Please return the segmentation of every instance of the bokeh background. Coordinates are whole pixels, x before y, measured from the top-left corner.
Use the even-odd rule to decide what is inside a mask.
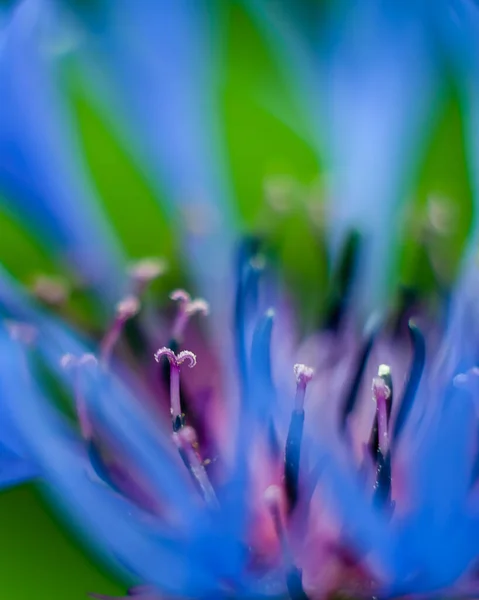
[[[277,243],[286,275],[306,318],[310,322],[321,303],[328,267],[322,240],[322,210],[313,211],[324,202],[324,182],[328,176],[325,162],[309,142],[308,125],[289,79],[263,29],[241,2],[224,0],[216,24],[221,34],[217,48],[221,82],[218,110],[224,144],[224,158],[232,188],[232,197],[238,208],[240,232],[266,232]],[[175,224],[165,207],[166,200],[147,175],[139,159],[115,128],[110,108],[99,102],[78,64],[75,51],[63,53],[59,66],[61,91],[73,117],[77,136],[97,197],[129,257],[164,256],[172,267],[154,288],[159,298],[183,280]],[[107,594],[124,594],[124,585],[70,533],[32,483],[0,492],[0,597],[15,600],[81,600],[91,591]],[[471,175],[466,152],[465,121],[456,81],[446,58],[441,67],[444,84],[426,136],[418,141],[420,159],[412,181],[408,183],[408,210],[413,223],[421,219],[432,197],[448,200],[454,217],[443,248],[443,277],[450,283],[468,231],[472,208]],[[28,286],[38,274],[70,276],[32,224],[25,224],[11,199],[0,197],[0,261],[20,281]],[[435,285],[435,275],[420,237],[401,212],[396,218],[405,220],[397,266],[401,283],[426,291]],[[288,209],[285,213],[272,211],[268,199],[276,194],[287,200]],[[81,299],[73,299],[70,309],[81,318],[89,318],[88,308]],[[313,14],[319,14],[325,3],[303,2]],[[88,10],[89,5],[78,1],[70,6],[77,11]],[[4,8],[16,4],[3,1]]]

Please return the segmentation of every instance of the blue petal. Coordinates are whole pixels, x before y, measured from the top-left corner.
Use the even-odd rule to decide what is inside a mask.
[[[0,32],[0,95],[2,99],[2,109],[0,113],[0,191],[7,206],[41,237],[42,241],[48,241],[64,260],[73,262],[80,272],[111,296],[118,293],[118,252],[114,245],[111,233],[95,202],[94,193],[81,160],[71,120],[58,88],[56,70],[58,59],[50,45],[54,42],[50,25],[55,16],[50,3],[39,0],[26,0],[13,9],[9,19]]]
[[[23,483],[28,480],[39,476],[39,470],[31,461],[23,459],[11,452],[0,444],[0,489],[17,485]],[[0,439],[2,439],[2,433],[0,433]]]
[[[231,203],[231,190],[226,174],[225,156],[218,119],[219,62],[217,48],[218,24],[215,20],[219,3],[209,2],[139,0],[133,3],[110,1],[104,3],[95,18],[90,15],[89,26],[93,33],[85,47],[85,64],[110,113],[112,107],[123,112],[122,126],[128,137],[128,144],[139,152],[144,166],[158,189],[166,193],[170,214],[180,226],[185,258],[190,262],[192,277],[215,306],[222,299],[229,280],[234,215]],[[190,210],[193,228],[184,227],[183,214]],[[202,218],[206,218],[206,230],[195,232],[194,227],[201,226]],[[95,28],[101,28],[101,35],[97,35]]]
[[[248,4],[265,28],[269,31],[283,64],[289,68],[294,87],[304,96],[303,104],[309,113],[316,148],[321,156],[325,155],[332,168],[331,188],[327,191],[333,199],[331,242],[332,254],[336,255],[345,236],[352,228],[363,232],[366,245],[362,253],[362,272],[357,284],[356,305],[359,311],[369,312],[382,305],[387,291],[387,276],[398,240],[396,225],[397,211],[418,158],[422,140],[436,105],[438,81],[435,56],[431,51],[431,38],[422,4],[349,0],[342,3],[334,18],[319,18],[313,23],[287,2],[262,2],[248,0]]]

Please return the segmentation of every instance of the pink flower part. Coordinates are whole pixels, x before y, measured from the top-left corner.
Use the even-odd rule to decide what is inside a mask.
[[[175,301],[179,302],[179,310],[173,325],[172,337],[176,340],[181,340],[190,317],[197,313],[207,316],[209,313],[209,305],[203,298],[192,299],[189,293],[182,289],[177,289],[170,294],[170,298]]]
[[[384,457],[387,454],[389,447],[388,422],[387,411],[387,400],[389,399],[391,392],[389,388],[382,377],[377,377],[373,379],[372,389],[373,397],[377,405],[378,425],[379,448]]]
[[[176,289],[170,293],[170,298],[171,300],[180,302],[185,304],[191,302],[191,297],[189,293],[182,289]]]
[[[314,375],[314,370],[310,367],[303,364],[295,364],[293,368],[296,379],[298,385],[306,386],[312,379]]]
[[[196,356],[193,352],[186,350],[181,351],[177,356],[171,349],[166,347],[162,347],[156,352],[154,356],[156,361],[159,362],[161,357],[164,356],[169,360],[171,366],[178,368],[184,361],[188,361],[189,368],[193,368],[196,364]]]
[[[187,304],[185,308],[185,312],[190,316],[197,313],[207,317],[209,313],[209,303],[201,298],[193,300]]]
[[[312,379],[314,374],[314,370],[310,367],[299,363],[294,365],[293,369],[296,378],[297,386],[295,400],[295,410],[302,411],[304,407],[304,402],[306,389],[307,385]]]
[[[117,303],[116,308],[116,314],[118,319],[121,319],[121,321],[125,321],[131,318],[136,315],[139,311],[140,307],[140,302],[138,298],[133,295],[129,295]]]

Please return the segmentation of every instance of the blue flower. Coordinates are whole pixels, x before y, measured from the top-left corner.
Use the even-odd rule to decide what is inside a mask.
[[[348,16],[344,39],[332,45],[318,82],[310,61],[295,63],[313,102],[323,82],[326,100],[321,107],[332,158],[345,168],[337,189],[344,193],[344,204],[331,221],[337,247],[352,224],[374,240],[360,249],[364,260],[356,262],[357,245],[348,239],[325,320],[301,342],[287,292],[269,268],[267,242],[258,238],[244,239],[232,269],[230,211],[225,207],[225,227],[195,241],[197,232],[180,230],[186,256],[192,249],[205,299],[194,299],[183,289],[170,293],[177,311],[162,311],[148,300],[147,286],[163,269],[151,260],[131,266],[127,275],[112,268],[107,282],[128,282],[111,288],[116,303],[101,338],[89,339],[31,299],[4,271],[0,272],[0,387],[4,429],[0,430],[0,458],[16,469],[11,478],[38,473],[58,506],[70,516],[81,536],[104,551],[106,559],[138,583],[129,594],[147,598],[289,597],[298,600],[342,594],[355,597],[477,593],[476,563],[479,556],[477,410],[478,380],[474,283],[477,268],[467,252],[448,330],[426,310],[413,308],[419,327],[403,307],[389,315],[375,315],[358,331],[349,282],[355,275],[374,300],[362,306],[383,305],[382,284],[371,288],[371,279],[386,277],[383,258],[408,159],[416,125],[425,123],[424,104],[415,105],[419,80],[428,99],[436,87],[435,66],[421,5],[410,12],[390,3],[384,11],[368,1],[363,12]],[[145,136],[152,166],[160,165],[175,208],[198,186],[215,208],[224,208],[220,199],[229,192],[217,154],[208,160],[208,129],[201,127],[201,116],[215,111],[196,106],[197,76],[203,81],[204,29],[195,3],[140,1],[135,11],[124,2],[117,11],[109,3],[99,12],[106,34],[104,47],[97,48],[138,129]],[[70,153],[63,154],[64,137],[50,111],[55,96],[33,72],[17,44],[30,48],[32,23],[38,23],[40,0],[26,0],[16,11],[2,39],[0,82],[10,109],[19,101],[27,127],[16,130],[10,119],[0,119],[0,184],[25,202],[23,212],[37,216],[47,235],[83,256],[89,215],[75,203],[63,205]],[[464,58],[464,42],[443,27],[460,69],[473,68]],[[32,118],[25,93],[37,81],[41,103]],[[37,151],[40,141],[48,143],[56,169]],[[176,65],[156,59],[155,46],[174,57]],[[131,44],[120,44],[126,22],[132,35]],[[186,123],[174,122],[179,105]],[[33,182],[25,177],[24,165],[35,175]],[[67,236],[73,210],[74,234]],[[206,318],[207,327],[198,326],[197,317]],[[351,96],[360,106],[351,113]],[[160,122],[162,136],[151,125]],[[103,252],[94,253],[102,265]]]
[[[119,270],[121,262],[108,226],[95,204],[94,193],[75,140],[71,119],[60,92],[58,80],[54,28],[56,15],[50,3],[39,0],[27,0],[12,8],[3,20],[1,32],[0,69],[0,92],[2,99],[2,108],[0,116],[0,182],[1,204],[7,208],[53,250],[58,259],[71,265],[108,297],[108,293],[118,294],[122,283],[112,279]]]
[[[71,516],[80,534],[104,550],[106,557],[141,584],[130,592],[143,597],[268,597],[286,594],[294,599],[323,597],[336,592],[355,596],[460,593],[475,590],[474,565],[479,555],[477,500],[476,422],[477,368],[465,366],[462,350],[436,344],[442,330],[424,313],[418,313],[426,334],[411,322],[407,332],[375,320],[359,335],[348,321],[347,310],[333,328],[323,329],[291,351],[294,327],[281,296],[272,296],[276,311],[266,309],[261,291],[265,288],[263,251],[257,242],[244,244],[239,254],[234,323],[235,357],[200,334],[195,322],[199,313],[209,320],[207,303],[178,289],[170,295],[178,309],[170,324],[155,328],[147,311],[140,311],[138,269],[131,269],[130,295],[119,303],[102,339],[97,344],[85,341],[50,314],[43,312],[4,276],[0,302],[8,316],[26,321],[38,332],[33,347],[1,337],[8,350],[2,353],[2,399],[14,426],[60,507]],[[48,396],[53,391],[35,376],[37,359],[68,392],[77,415],[76,423],[55,408]],[[129,319],[147,347],[159,346],[155,356],[127,350],[124,328]],[[235,374],[221,368],[236,363]],[[32,377],[26,376],[24,365],[29,363]]]

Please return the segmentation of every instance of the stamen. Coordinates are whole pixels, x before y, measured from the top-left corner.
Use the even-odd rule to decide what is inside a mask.
[[[302,580],[302,571],[295,566],[293,561],[291,551],[287,539],[285,528],[283,521],[281,508],[282,500],[282,496],[280,488],[276,485],[272,485],[264,492],[264,499],[270,513],[278,540],[280,541],[284,562],[287,570],[286,575],[286,584],[291,600],[309,600],[303,589]]]
[[[329,293],[328,304],[326,311],[325,324],[326,329],[337,331],[342,323],[349,302],[352,285],[357,268],[357,265],[361,239],[358,231],[351,231],[346,237],[341,251],[336,269],[332,277],[332,282],[331,289]]]
[[[312,378],[314,373],[313,369],[302,364],[295,364],[294,369],[297,385],[294,410],[292,411],[286,444],[285,453],[285,462],[284,479],[286,492],[289,502],[289,511],[291,512],[296,505],[298,499],[299,475],[301,448],[303,434],[305,413],[304,412],[304,398],[307,385]]]
[[[189,320],[194,314],[201,314],[205,316],[209,315],[209,305],[205,300],[200,298],[196,299],[192,299],[190,295],[184,289],[173,290],[169,298],[179,303],[179,309],[173,325],[172,336],[172,340],[179,345],[183,339],[184,333]]]
[[[130,295],[121,300],[116,306],[116,315],[114,320],[110,327],[104,336],[100,344],[100,352],[101,362],[105,368],[107,367],[110,361],[113,349],[120,337],[126,321],[135,316],[140,310],[140,300],[135,296]]]
[[[194,353],[186,350],[177,354],[169,348],[163,347],[158,350],[154,356],[155,360],[159,363],[162,357],[166,357],[170,365],[170,394],[171,412],[174,432],[179,431],[185,424],[184,414],[181,409],[180,386],[180,365],[187,360],[189,368],[193,368],[196,364],[196,357]]]
[[[413,349],[413,357],[409,377],[404,390],[396,420],[394,424],[392,435],[392,440],[395,444],[403,429],[409,415],[421,378],[425,364],[426,350],[424,337],[418,327],[410,320],[408,326]]]
[[[218,508],[219,504],[213,487],[208,477],[202,460],[197,450],[198,446],[196,431],[190,426],[185,426],[173,434],[173,438],[183,460],[194,480],[194,481],[206,502],[213,507]]]
[[[259,278],[265,266],[265,262],[259,251],[261,242],[258,238],[246,238],[241,244],[238,252],[237,273],[237,286],[235,299],[234,326],[236,350],[236,355],[238,366],[239,379],[241,387],[241,398],[244,404],[248,399],[248,354],[246,338],[247,321],[248,313],[251,309],[255,310],[257,305],[258,289]]]
[[[388,424],[391,415],[393,399],[393,385],[390,368],[388,365],[380,365],[378,372],[378,377],[380,377],[389,390],[389,395],[386,400],[386,408],[387,420]],[[378,413],[376,411],[375,415],[368,446],[373,461],[376,462],[379,445]]]
[[[378,377],[373,379],[372,388],[373,398],[376,403],[376,415],[375,424],[377,424],[377,451],[373,459],[376,463],[376,480],[374,488],[374,501],[375,505],[381,508],[387,506],[391,509],[391,461],[389,431],[389,424],[391,396],[391,390],[387,383],[391,379],[390,368],[386,365],[380,365],[378,372]]]
[[[264,408],[265,416],[269,413],[274,399],[274,388],[271,371],[271,339],[274,317],[274,309],[269,309],[266,313],[259,321],[255,329],[253,336],[251,354],[251,372],[254,374],[251,378],[251,383],[253,387],[251,394],[255,402],[260,402]]]
[[[378,377],[373,379],[372,389],[373,393],[373,397],[376,403],[377,409],[378,434],[379,440],[378,445],[380,452],[384,455],[388,454],[389,448],[388,423],[388,412],[387,403],[390,398],[391,393],[389,387],[387,386],[383,377]]]
[[[349,416],[354,409],[356,402],[362,378],[366,368],[368,359],[376,337],[381,327],[381,322],[375,315],[366,325],[365,330],[365,338],[358,357],[355,374],[351,381],[351,384],[344,403],[341,418],[341,431],[345,431]]]
[[[293,368],[297,383],[296,397],[295,400],[295,410],[299,411],[303,411],[305,393],[307,385],[312,379],[314,374],[314,370],[310,367],[303,364],[295,364]]]

